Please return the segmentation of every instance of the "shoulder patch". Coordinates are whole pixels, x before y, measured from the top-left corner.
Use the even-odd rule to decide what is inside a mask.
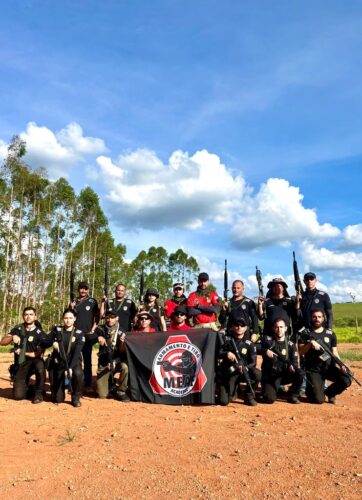
[[[246,301],[244,302],[249,302],[252,300],[248,298],[243,299]]]
[[[82,333],[82,331],[78,329],[74,332],[79,334]]]
[[[329,334],[333,334],[333,331],[330,329],[326,329],[326,333]]]
[[[249,340],[247,340],[245,342],[247,345],[251,345],[253,343]]]
[[[273,337],[269,336],[265,336],[265,340],[272,341],[273,339]]]
[[[307,328],[303,327],[297,331],[300,333],[302,333],[306,331],[306,329]]]
[[[319,291],[317,292],[321,295],[325,295],[325,292],[323,291]]]
[[[63,329],[61,327],[57,326],[56,328],[57,332],[59,332]]]
[[[128,303],[131,303],[132,302],[131,299],[126,299],[127,304]]]

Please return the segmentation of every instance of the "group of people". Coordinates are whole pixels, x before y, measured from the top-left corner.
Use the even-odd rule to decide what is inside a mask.
[[[52,402],[64,402],[67,389],[70,393],[73,407],[80,407],[82,392],[89,393],[93,391],[92,354],[94,344],[99,344],[96,391],[99,398],[114,397],[120,401],[129,401],[128,384],[128,370],[125,341],[127,333],[149,333],[207,328],[213,330],[218,337],[216,380],[218,402],[224,406],[237,397],[244,386],[244,403],[255,407],[257,387],[261,384],[260,399],[263,403],[273,403],[282,389],[290,403],[297,404],[305,381],[305,394],[310,402],[321,404],[327,397],[329,403],[335,403],[336,397],[352,383],[345,365],[334,362],[339,359],[336,335],[332,330],[333,320],[331,301],[327,293],[317,289],[317,276],[311,272],[304,274],[305,290],[293,297],[289,296],[286,283],[280,277],[269,281],[267,296],[259,296],[257,303],[244,295],[244,282],[236,279],[232,285],[232,299],[221,301],[216,291],[211,290],[208,273],[203,272],[198,275],[198,288],[187,297],[182,283],[173,284],[173,296],[162,305],[159,301],[159,294],[156,288],[148,288],[139,307],[126,294],[126,286],[118,283],[112,298],[104,296],[100,306],[89,293],[88,282],[79,282],[77,299],[64,311],[62,325],[54,326],[48,334],[41,327],[33,307],[26,307],[23,312],[23,323],[15,327],[1,341],[1,345],[14,344],[14,364],[11,368],[14,399],[31,398],[34,404],[42,402],[47,369],[49,376]],[[52,352],[44,362],[44,351],[52,347]],[[257,355],[262,357],[261,370],[257,366]],[[30,383],[31,376],[35,376],[35,383]],[[259,321],[263,321],[263,330],[259,326]],[[325,380],[332,382],[328,387]]]

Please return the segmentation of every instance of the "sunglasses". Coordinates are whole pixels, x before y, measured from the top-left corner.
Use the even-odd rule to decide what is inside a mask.
[[[175,316],[184,316],[185,318],[186,314],[182,313],[176,313]]]
[[[149,320],[151,319],[147,317],[140,317],[140,321],[144,321]]]
[[[304,279],[307,281],[312,281],[316,279],[317,278],[308,277]]]

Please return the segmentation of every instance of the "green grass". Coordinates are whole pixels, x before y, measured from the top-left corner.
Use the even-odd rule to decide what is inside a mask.
[[[345,327],[349,326],[354,328],[356,324],[356,317],[360,328],[362,331],[362,302],[357,302],[355,303],[339,303],[333,304],[333,309],[334,323],[336,327]]]
[[[344,362],[349,361],[362,361],[362,349],[361,351],[357,350],[344,350],[339,352],[341,358]]]
[[[357,335],[355,327],[337,327],[333,328],[333,330],[336,334],[338,342],[341,343],[362,343],[362,324],[359,330],[359,332]]]

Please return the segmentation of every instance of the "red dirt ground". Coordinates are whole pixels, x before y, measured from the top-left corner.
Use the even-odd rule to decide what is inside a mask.
[[[260,404],[256,407],[246,407],[239,399],[227,407],[213,406],[172,406],[128,403],[84,397],[81,408],[77,409],[66,403],[58,405],[47,402],[34,406],[28,401],[17,402],[11,399],[11,390],[7,372],[10,356],[0,353],[0,415],[2,424],[0,432],[1,498],[46,498],[59,499],[73,497],[78,499],[179,498],[233,499],[244,498],[360,499],[362,478],[361,413],[362,390],[354,383],[338,400],[336,406],[325,404],[321,406],[304,403],[297,406],[279,400],[272,406]],[[362,381],[362,362],[351,362],[356,375]],[[362,346],[354,347],[362,351]]]

